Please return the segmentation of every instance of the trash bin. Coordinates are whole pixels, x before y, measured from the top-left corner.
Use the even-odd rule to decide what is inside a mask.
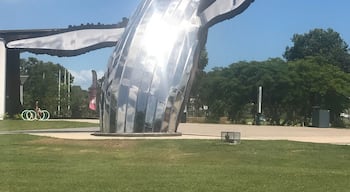
[[[185,111],[181,116],[181,123],[186,123],[187,121],[187,114]]]
[[[261,125],[263,118],[261,113],[257,113],[255,117],[255,125]]]
[[[325,128],[329,128],[330,120],[330,111],[328,110],[318,108],[320,107],[315,107],[313,108],[312,119],[312,126],[314,127]]]
[[[222,131],[221,134],[221,141],[235,144],[239,144],[241,140],[241,133],[239,132],[232,132]]]

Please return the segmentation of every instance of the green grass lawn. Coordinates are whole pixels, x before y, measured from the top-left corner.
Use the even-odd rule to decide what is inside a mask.
[[[67,140],[32,136],[24,135],[0,135],[0,191],[18,192],[77,191],[85,192],[132,191],[158,191],[162,192],[177,191],[229,191],[260,191],[272,192],[291,191],[299,192],[304,191],[309,192],[350,191],[350,146],[343,146],[282,141],[244,141],[238,145],[225,144],[217,140],[109,140],[91,141]]]
[[[13,120],[4,120],[0,121],[0,131],[8,131],[23,130],[44,129],[50,129],[69,128],[92,127],[97,127],[100,125],[93,123],[81,122],[61,121],[33,121]]]

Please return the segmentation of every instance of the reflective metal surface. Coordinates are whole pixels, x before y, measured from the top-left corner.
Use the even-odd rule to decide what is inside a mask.
[[[100,125],[102,133],[136,133],[159,132],[176,132],[184,107],[183,103],[189,92],[197,66],[200,51],[205,44],[208,27],[216,23],[241,13],[253,0],[143,0],[129,22],[110,59],[104,82],[102,86]]]
[[[37,37],[32,37],[15,40],[8,42],[6,46],[10,49],[21,49],[35,53],[43,53],[51,55],[60,56],[74,56],[79,55],[98,48],[109,47],[114,46],[124,32],[125,28],[101,28],[99,29],[72,29],[72,31],[64,32],[59,31],[54,33],[49,31],[48,34],[44,33]]]

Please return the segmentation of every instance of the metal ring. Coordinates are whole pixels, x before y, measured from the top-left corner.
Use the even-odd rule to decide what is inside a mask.
[[[28,110],[24,110],[22,111],[20,117],[21,115],[22,120],[28,120],[25,118],[25,114],[26,114]]]
[[[50,117],[50,113],[46,110],[41,110],[41,116],[40,120],[48,120]]]
[[[41,110],[41,112],[40,116],[38,116],[36,111],[34,110],[26,110],[28,109],[21,111],[21,118],[24,120],[32,121],[35,120],[48,120],[50,117],[50,115],[49,111],[45,110]]]
[[[22,110],[21,117],[24,121],[25,120],[33,121],[33,120],[37,119],[36,114],[37,113],[33,110],[24,110],[23,112]]]

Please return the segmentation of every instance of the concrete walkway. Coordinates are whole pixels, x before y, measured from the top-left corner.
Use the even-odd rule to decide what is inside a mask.
[[[185,123],[179,125],[178,131],[182,133],[182,136],[162,137],[122,137],[100,136],[93,136],[92,133],[98,131],[98,127],[93,128],[71,129],[48,130],[32,131],[27,131],[27,133],[34,135],[68,139],[81,139],[86,140],[97,139],[101,140],[102,139],[220,139],[221,131],[228,131],[241,132],[241,140],[285,140],[306,142],[319,143],[327,143],[345,145],[350,145],[350,129],[319,128],[303,127],[293,127],[271,126],[234,125],[210,124],[201,124]]]

